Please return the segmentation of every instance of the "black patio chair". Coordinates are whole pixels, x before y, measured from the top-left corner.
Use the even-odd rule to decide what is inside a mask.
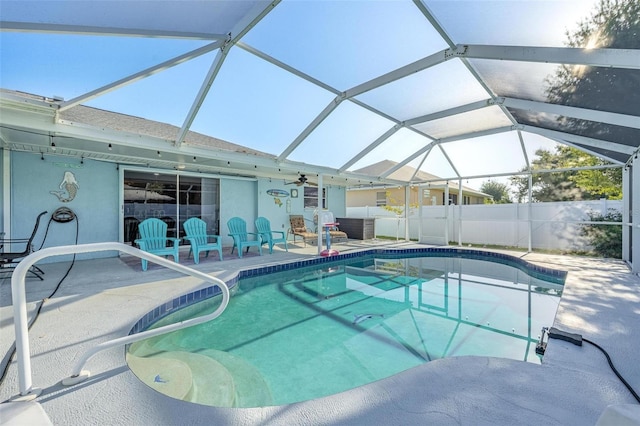
[[[38,229],[40,221],[42,216],[49,212],[45,211],[40,213],[37,217],[34,228],[30,237],[21,239],[0,239],[0,273],[13,271],[19,262],[28,255],[33,252],[32,244]],[[42,273],[43,275],[45,273],[38,267],[34,265],[28,271],[43,281]]]

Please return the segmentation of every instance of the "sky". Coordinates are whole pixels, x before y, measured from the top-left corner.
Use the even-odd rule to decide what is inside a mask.
[[[410,1],[289,1],[283,1],[241,40],[341,92],[368,80],[446,48],[446,43]],[[337,95],[234,46],[229,53],[190,129],[279,156]],[[0,36],[0,87],[46,96],[58,96],[68,100],[206,44],[204,40],[47,34],[1,31]],[[588,16],[593,4],[592,0],[526,1],[450,1],[426,1],[454,42],[546,46],[563,46],[566,30]],[[91,100],[87,105],[182,126],[195,97],[216,56],[215,51]],[[452,60],[361,95],[356,99],[403,120],[489,97],[459,60]],[[392,121],[345,100],[292,153],[288,159],[338,168],[395,125]],[[451,142],[431,151],[421,169],[441,177],[455,176],[447,156],[461,175],[471,176],[520,170],[526,162],[515,131],[464,142]],[[385,159],[400,161],[429,142],[414,132],[402,129],[351,168],[355,169]],[[427,122],[420,130],[444,138],[462,124],[479,131],[496,117],[478,114],[461,122]],[[525,133],[526,152],[531,160],[537,148],[554,146],[551,141]],[[16,20],[16,3],[3,0],[0,15],[3,20]],[[115,7],[132,8],[129,19],[144,2],[111,2]],[[64,5],[82,4],[89,12],[96,3],[66,1]],[[38,3],[28,0],[32,16]],[[532,72],[533,80],[545,77]],[[419,166],[422,156],[410,164]],[[172,20],[180,24],[182,16]],[[58,19],[66,19],[63,12]]]

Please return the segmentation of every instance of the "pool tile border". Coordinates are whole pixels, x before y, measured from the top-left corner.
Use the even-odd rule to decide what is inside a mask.
[[[439,257],[446,255],[458,255],[473,259],[487,260],[516,267],[532,277],[551,281],[557,284],[563,284],[567,275],[567,271],[557,270],[533,264],[517,257],[507,254],[470,249],[452,248],[431,248],[386,249],[378,248],[357,251],[325,257],[316,257],[299,261],[239,270],[236,275],[225,282],[230,289],[236,286],[239,279],[250,278],[300,268],[337,262],[358,257],[363,257],[381,255],[410,256],[430,255]],[[214,296],[221,294],[220,288],[214,285],[175,298],[157,307],[143,316],[130,330],[129,334],[135,334],[145,330],[160,319],[178,310]]]

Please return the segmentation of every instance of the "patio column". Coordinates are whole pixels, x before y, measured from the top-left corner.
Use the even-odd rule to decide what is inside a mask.
[[[532,184],[533,186],[532,177],[531,171],[528,176],[528,252],[532,252],[533,219],[532,216]]]
[[[464,198],[463,197],[462,184],[462,180],[463,179],[459,178],[458,183],[458,237],[458,242],[459,246],[462,246],[462,207]]]
[[[410,196],[410,186],[409,184],[405,186],[405,203],[404,207],[405,225],[404,233],[405,235],[405,241],[409,241],[410,240],[409,231],[409,218]]]
[[[323,250],[322,243],[323,228],[322,228],[320,219],[323,206],[322,202],[323,200],[322,193],[323,195],[323,178],[321,174],[318,174],[318,183],[317,187],[318,189],[317,198],[318,196],[317,203],[317,223],[316,227],[317,239],[317,253],[319,257],[321,252]]]
[[[630,264],[632,273],[640,275],[640,173],[640,163],[635,157],[628,165],[626,172],[623,168],[623,192],[624,196],[623,207],[623,245],[623,259]]]
[[[445,239],[445,245],[449,245],[449,183],[447,180],[445,183],[444,202],[443,202],[445,221],[445,231],[444,235]]]
[[[10,194],[11,182],[11,152],[7,149],[2,149],[1,152],[0,159],[2,162],[2,178],[0,182],[2,182],[2,229],[5,234],[3,238],[10,239],[11,237],[11,198]]]

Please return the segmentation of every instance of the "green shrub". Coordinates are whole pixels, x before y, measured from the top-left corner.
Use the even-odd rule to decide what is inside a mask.
[[[617,225],[582,224],[581,235],[586,236],[589,242],[594,248],[594,252],[600,256],[610,258],[621,258],[622,250],[622,226]],[[613,209],[609,209],[605,215],[595,212],[589,212],[590,221],[595,222],[622,222],[622,213]]]

